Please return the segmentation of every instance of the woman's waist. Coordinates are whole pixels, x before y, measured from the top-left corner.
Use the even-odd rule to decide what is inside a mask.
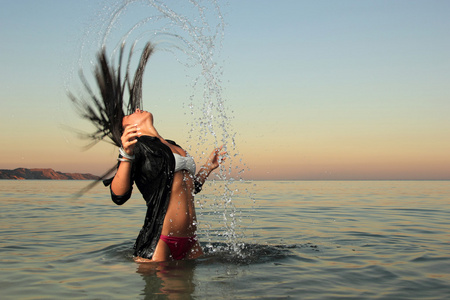
[[[195,216],[189,214],[181,213],[171,213],[169,210],[165,217],[164,223],[163,225],[162,234],[172,236],[194,236],[197,229],[197,222]]]
[[[167,220],[171,223],[184,226],[192,226],[194,222],[195,224],[196,216],[195,211],[191,208],[180,207],[177,205],[170,206],[169,204],[165,217],[165,223]]]

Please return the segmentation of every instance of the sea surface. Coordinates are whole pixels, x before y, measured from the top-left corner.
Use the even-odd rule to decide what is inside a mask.
[[[238,181],[228,185],[221,182],[210,182],[197,199],[197,211],[199,222],[199,237],[207,255],[197,260],[149,264],[136,264],[132,258],[132,246],[142,224],[145,213],[145,203],[137,192],[124,206],[116,206],[109,198],[108,190],[99,184],[77,200],[71,196],[86,185],[87,181],[18,181],[0,180],[0,299],[450,299],[450,181]]]

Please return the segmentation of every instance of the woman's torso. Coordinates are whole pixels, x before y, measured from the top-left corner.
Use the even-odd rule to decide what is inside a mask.
[[[194,196],[194,174],[189,173],[187,170],[181,170],[176,172],[175,172],[172,185],[170,198],[161,234],[170,236],[183,237],[189,237],[194,236],[197,228],[196,223],[197,223],[195,211]],[[179,147],[163,141],[171,150],[174,153],[184,157],[188,154],[184,150]]]

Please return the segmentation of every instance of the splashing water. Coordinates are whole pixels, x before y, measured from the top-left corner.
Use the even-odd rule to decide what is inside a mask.
[[[209,209],[217,219],[222,229],[214,231],[212,225],[207,223],[199,228],[199,233],[205,235],[211,248],[215,237],[223,236],[227,245],[236,253],[240,253],[239,240],[245,236],[239,231],[241,214],[232,201],[236,193],[242,193],[235,186],[236,182],[244,181],[239,177],[246,167],[237,150],[235,140],[236,133],[232,129],[231,122],[222,93],[222,79],[223,72],[219,59],[223,41],[225,24],[218,1],[211,0],[197,1],[192,0],[178,1],[171,4],[153,0],[126,0],[113,3],[107,1],[85,34],[80,53],[79,68],[86,70],[84,54],[89,57],[103,47],[113,49],[112,54],[117,53],[123,44],[128,44],[130,53],[139,48],[139,44],[151,41],[156,47],[156,51],[168,53],[187,70],[185,76],[190,79],[191,94],[187,103],[183,103],[191,118],[187,125],[187,135],[188,152],[194,152],[197,157],[204,157],[206,153],[196,149],[209,149],[213,143],[216,147],[224,144],[224,150],[228,151],[227,168],[221,165],[217,181],[212,180],[216,193],[201,194],[196,197],[200,215],[206,214]],[[86,60],[91,69],[94,64],[93,60]],[[238,181],[232,176],[238,176]]]

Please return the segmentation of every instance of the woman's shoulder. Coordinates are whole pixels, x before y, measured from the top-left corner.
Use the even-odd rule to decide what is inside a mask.
[[[183,148],[174,141],[169,139],[166,139],[167,142],[172,145],[176,146],[180,148]]]

